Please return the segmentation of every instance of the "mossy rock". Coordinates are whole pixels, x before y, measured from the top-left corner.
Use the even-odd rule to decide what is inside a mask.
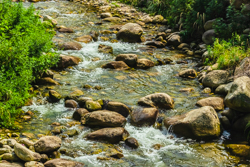
[[[102,108],[102,107],[99,102],[90,100],[88,100],[89,101],[86,101],[85,107],[88,111],[92,112],[91,111],[101,110]]]

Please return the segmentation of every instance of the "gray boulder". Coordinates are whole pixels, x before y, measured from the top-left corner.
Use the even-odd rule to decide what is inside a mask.
[[[28,161],[40,161],[41,157],[42,156],[38,153],[34,152],[30,150],[24,146],[18,143],[16,143],[14,147],[14,151],[17,156],[22,160],[27,162]]]
[[[61,140],[59,137],[55,136],[43,136],[45,137],[41,137],[34,145],[34,149],[35,147],[36,152],[41,153],[50,153],[58,150],[61,146],[62,141]]]
[[[120,39],[124,41],[125,42],[141,42],[141,38],[143,31],[142,27],[138,24],[134,23],[128,23],[121,27],[121,28],[117,34],[117,38],[118,40]]]
[[[214,70],[210,72],[203,78],[202,83],[205,86],[212,88],[217,88],[219,85],[227,83],[229,75],[229,73],[225,70]]]

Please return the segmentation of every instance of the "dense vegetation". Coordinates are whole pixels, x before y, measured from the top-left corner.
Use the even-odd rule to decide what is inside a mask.
[[[205,32],[204,28],[204,24],[209,20],[216,19],[213,25],[216,33],[217,39],[212,47],[209,48],[211,54],[209,59],[206,60],[205,64],[219,63],[219,68],[223,68],[232,67],[236,66],[241,60],[249,54],[248,50],[250,37],[246,35],[237,36],[236,34],[233,38],[234,33],[242,34],[243,30],[250,27],[250,13],[247,13],[244,7],[240,10],[235,9],[235,7],[230,4],[229,1],[223,0],[119,0],[122,2],[134,5],[140,7],[141,11],[147,12],[151,14],[161,14],[167,19],[168,23],[171,28],[177,28],[177,30],[181,30],[181,34],[185,42],[190,42],[194,40],[201,41],[201,35]],[[236,35],[240,41],[235,39]]]
[[[15,118],[19,115],[21,111],[19,108],[25,103],[29,96],[30,83],[37,77],[39,73],[54,65],[58,59],[54,53],[50,53],[53,46],[52,39],[53,35],[40,20],[38,15],[34,13],[34,9],[32,6],[27,9],[23,7],[22,3],[13,3],[6,0],[2,3],[0,3],[0,75],[0,126],[11,127]]]

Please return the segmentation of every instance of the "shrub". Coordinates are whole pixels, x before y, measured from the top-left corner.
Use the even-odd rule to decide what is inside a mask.
[[[53,45],[52,41],[53,33],[48,29],[44,25],[40,20],[38,15],[34,13],[33,5],[27,9],[23,7],[22,3],[13,3],[7,0],[4,0],[0,5],[0,81],[0,126],[11,127],[15,119],[21,112],[20,108],[26,101],[29,97],[29,93],[30,83],[37,77],[39,73],[54,65],[58,60],[58,56],[50,52]]]
[[[236,34],[228,41],[216,39],[213,45],[213,47],[208,47],[209,55],[209,57],[205,60],[205,64],[207,65],[211,65],[215,63],[218,63],[218,67],[221,69],[235,69],[235,68],[244,58],[249,56],[250,52],[248,40],[249,40],[249,36],[247,40],[247,38],[243,38],[243,36],[240,36]]]

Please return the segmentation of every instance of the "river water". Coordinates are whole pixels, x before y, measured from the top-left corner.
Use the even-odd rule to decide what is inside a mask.
[[[112,34],[100,35],[111,40],[105,41],[100,36],[97,42],[92,42],[87,44],[81,43],[83,47],[80,51],[56,51],[66,55],[73,55],[81,58],[82,62],[78,65],[64,71],[57,72],[54,77],[61,85],[59,86],[48,87],[44,90],[54,89],[63,95],[67,95],[75,90],[82,90],[85,96],[93,98],[95,100],[102,99],[121,102],[133,109],[137,107],[137,101],[142,97],[152,93],[161,92],[169,94],[175,100],[175,108],[171,110],[160,110],[162,116],[172,116],[182,114],[196,108],[195,103],[200,99],[211,95],[201,93],[202,87],[197,79],[192,80],[179,78],[176,74],[183,69],[194,67],[197,63],[198,58],[185,56],[177,51],[172,51],[166,48],[147,51],[144,44],[132,44],[120,42],[109,42],[116,38],[115,33],[111,30]],[[226,139],[231,135],[225,130],[220,138],[211,142],[199,141],[188,139],[179,138],[163,127],[159,128],[153,127],[135,127],[130,124],[129,118],[125,128],[130,134],[130,136],[136,138],[141,146],[137,149],[132,149],[128,147],[122,142],[118,144],[114,145],[85,140],[84,136],[92,130],[88,127],[84,127],[74,122],[71,118],[74,111],[65,108],[63,100],[55,104],[49,104],[41,95],[33,99],[33,104],[22,108],[26,111],[30,110],[36,113],[37,117],[27,123],[23,123],[23,128],[22,133],[26,132],[35,134],[35,138],[39,134],[51,134],[51,128],[50,124],[53,122],[60,122],[67,129],[76,129],[80,135],[63,139],[62,148],[67,148],[67,154],[61,154],[62,158],[83,162],[89,167],[102,166],[154,166],[158,167],[171,166],[231,166],[238,162],[239,158],[229,155],[222,142]],[[67,27],[72,28],[75,32],[71,34],[57,32],[53,42],[71,41],[76,37],[89,34],[91,30],[101,31],[102,30],[108,30],[115,23],[105,23],[98,25],[92,24],[101,21],[92,9],[79,3],[64,1],[35,2],[34,7],[39,10],[41,15],[49,15],[56,19],[59,25],[63,25]],[[152,59],[155,63],[158,59],[171,58],[174,62],[178,60],[185,60],[189,64],[179,64],[156,66],[147,70],[132,69],[123,71],[119,71],[101,68],[102,65],[113,60],[119,53],[135,53],[141,58]],[[114,149],[122,151],[124,156],[122,159],[100,160],[99,157],[103,157],[109,149]],[[113,47],[114,55],[99,53],[98,51],[98,44],[105,44]],[[146,28],[143,36],[149,37],[163,26],[159,26],[151,25],[151,28]],[[88,89],[82,87],[87,84],[93,86],[101,86],[102,90]],[[193,88],[194,92],[188,93],[178,91],[183,88]],[[25,3],[25,7],[31,4]],[[135,22],[133,19],[128,22]],[[156,145],[161,147],[156,148]]]

